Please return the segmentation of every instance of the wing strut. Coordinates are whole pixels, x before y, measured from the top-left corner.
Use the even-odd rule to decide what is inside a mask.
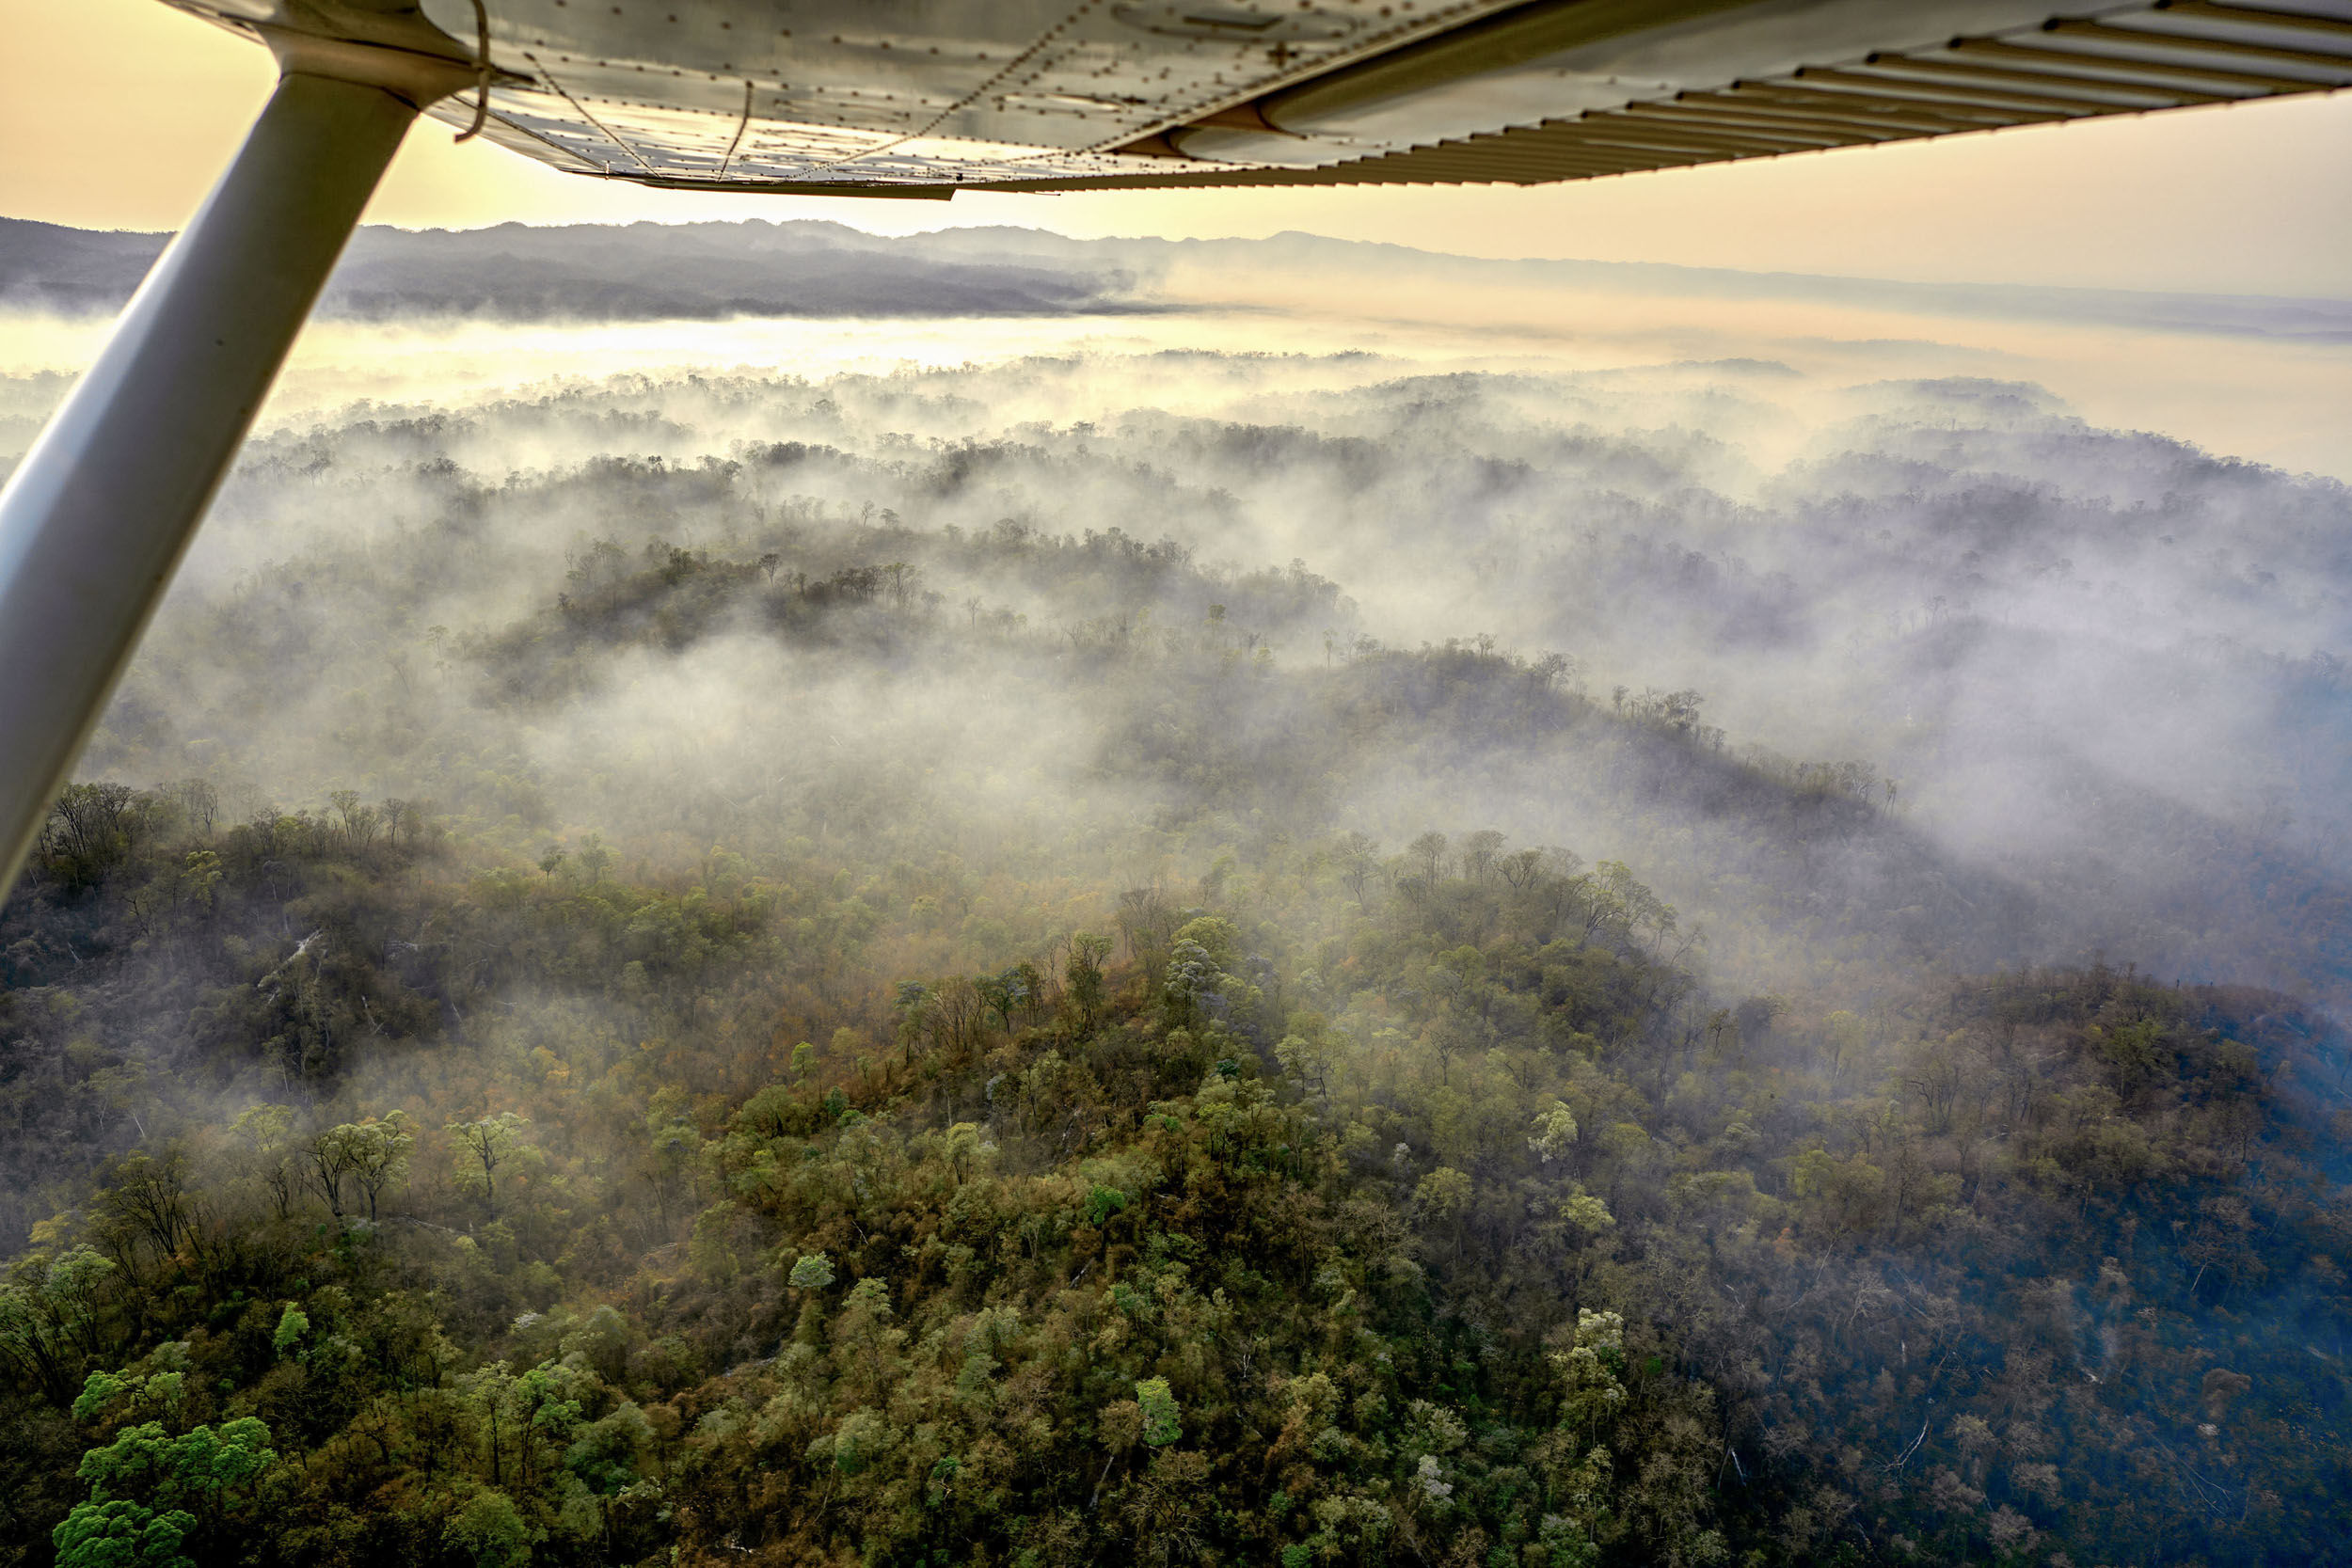
[[[419,109],[391,89],[310,74],[284,75],[233,164],[134,296],[108,344],[0,492],[0,895],[9,886],[330,271]]]

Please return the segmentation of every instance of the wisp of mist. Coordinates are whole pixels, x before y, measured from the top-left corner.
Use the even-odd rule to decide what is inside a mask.
[[[2177,416],[2195,432],[2267,431],[2273,450],[2344,458],[2311,388],[2344,380],[2352,348],[2223,323],[2051,322],[2067,301],[1976,320],[1927,290],[1838,304],[1786,285],[1726,299],[1719,276],[1602,277],[1300,241],[1123,259],[1158,288],[1152,311],[873,320],[544,322],[342,320],[316,328],[199,545],[91,754],[91,768],[135,781],[220,770],[253,802],[302,800],[353,779],[455,802],[446,752],[498,750],[537,802],[523,824],[623,827],[644,799],[707,801],[714,817],[669,824],[699,842],[839,768],[930,778],[926,753],[985,754],[999,825],[1146,806],[1105,783],[1104,723],[1041,673],[890,666],[781,644],[738,616],[583,666],[526,713],[488,705],[465,658],[543,613],[597,542],[634,559],[655,546],[838,568],[884,546],[910,561],[942,614],[1003,617],[1034,643],[1072,638],[1093,608],[1040,598],[968,542],[1126,533],[1230,575],[1297,569],[1337,585],[1333,609],[1248,629],[1254,651],[1295,666],[1447,641],[1567,660],[1577,681],[1613,709],[1672,698],[1725,748],[1867,767],[1876,801],[1957,868],[2032,889],[2039,919],[1947,957],[2010,962],[2116,953],[2167,973],[2340,989],[2342,941],[2313,922],[2352,871],[2343,653],[2352,639],[2352,496],[2340,481],[2084,415]],[[1713,921],[1719,962],[1764,913],[1717,885],[1690,833],[1577,784],[1573,760],[1530,752],[1417,775],[1379,768],[1330,805],[1333,824],[1395,832],[1427,820],[1626,857]],[[65,381],[53,371],[10,381],[1,428],[18,447]],[[24,317],[17,351],[67,361],[91,326]],[[1131,588],[1136,617],[1197,616]]]

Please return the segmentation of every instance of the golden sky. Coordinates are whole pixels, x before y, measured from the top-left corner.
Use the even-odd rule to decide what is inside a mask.
[[[951,205],[665,193],[565,176],[484,144],[455,147],[447,129],[426,122],[412,136],[370,212],[371,220],[408,227],[469,227],[493,223],[822,217],[885,233],[972,224],[1022,224],[1075,235],[1249,236],[1295,230],[1483,256],[1593,258],[1908,277],[2352,295],[2352,92],[2324,98],[2214,108],[1549,187],[959,196]],[[90,227],[167,229],[182,223],[230,153],[272,81],[266,55],[151,0],[0,0],[0,214]]]

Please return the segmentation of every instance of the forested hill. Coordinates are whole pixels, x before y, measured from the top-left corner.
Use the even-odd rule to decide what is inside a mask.
[[[358,231],[319,305],[323,318],[372,321],[455,314],[515,321],[638,321],[754,317],[1047,315],[1079,311],[1109,314],[1147,308],[1136,297],[1137,277],[1120,259],[1019,230],[909,244],[829,222],[541,227],[511,223],[477,230],[416,232],[372,226]],[[0,217],[0,306],[70,312],[111,311],[126,301],[169,237],[162,234],[88,231]]]
[[[2322,1172],[2345,1058],[2328,1027],[2277,998],[2090,972],[2021,974],[1894,995],[1869,1014],[1705,992],[1676,915],[1621,866],[1431,833],[1391,859],[1359,838],[1255,844],[1196,887],[1132,889],[1001,971],[943,974],[918,966],[934,929],[1077,914],[1052,878],[962,887],[803,845],[766,865],[715,848],[691,877],[641,880],[597,841],[528,865],[448,837],[412,803],[340,797],[329,811],[227,825],[201,786],[145,796],[88,785],[70,792],[4,932],[19,982],[7,995],[11,1180],[71,1202],[79,1150],[138,1134],[72,1210],[40,1224],[0,1302],[11,1560],[87,1562],[958,1561],[1341,1561],[2337,1560],[2345,1496],[2344,1212]]]
[[[886,238],[835,221],[538,226],[510,223],[471,230],[359,230],[319,306],[324,318],[379,322],[455,315],[515,322],[596,322],[750,318],[1113,315],[1184,308],[1189,295],[1169,279],[1188,268],[1212,277],[1300,276],[1340,289],[1358,283],[1447,292],[1524,288],[1866,308],[1926,315],[2107,324],[2141,331],[2266,338],[2317,344],[2352,342],[2352,300],[1925,282],[1627,262],[1486,260],[1290,232],[1261,240],[1071,239],[1042,229],[977,226]],[[90,230],[0,217],[0,309],[110,312],[126,301],[169,235]]]
[[[198,562],[96,743],[91,768],[137,782],[209,771],[243,808],[369,782],[526,841],[573,823],[667,834],[676,855],[856,831],[901,854],[1084,854],[1089,878],[1134,879],[1133,821],[1185,824],[1197,852],[1251,832],[1364,831],[1388,843],[1487,827],[1636,864],[1707,932],[1715,972],[1764,990],[1796,972],[1900,960],[1950,970],[2124,956],[2167,978],[2243,979],[2336,1002],[2352,977],[2352,812],[2328,786],[2352,757],[2343,659],[2323,650],[2352,620],[2346,492],[2023,420],[1986,388],[1915,388],[1919,424],[1869,421],[1864,447],[1789,476],[1782,510],[1740,505],[1697,484],[1740,483],[1738,457],[1687,426],[1555,433],[1518,423],[1540,397],[1594,395],[1505,377],[1383,382],[1311,413],[1336,430],[1137,413],[977,441],[910,434],[1082,387],[1095,367],[1060,360],[1001,372],[847,378],[825,388],[729,377],[573,388],[458,415],[375,410],[260,443],[214,522],[215,558]],[[2179,465],[2169,501],[2090,504],[2035,472],[2050,464],[2084,488],[2141,455]],[[1243,398],[1289,367],[1158,355],[1133,372],[1147,390],[1228,384]],[[1475,614],[1521,633],[1409,641],[1390,626]],[[1344,583],[1263,547],[1288,536],[1359,566]],[[1807,562],[1806,577],[1720,547],[1740,531]],[[1759,747],[1765,723],[1830,735],[1831,752]],[[1963,436],[1945,428],[1963,414],[2000,421]],[[1261,552],[1222,562],[1194,540]],[[1789,812],[1788,800],[1870,808]]]
[[[1769,478],[1725,439],[1769,367],[1671,368],[1650,381],[1393,375],[1375,361],[1174,355],[832,378],[622,377],[445,409],[361,406],[253,444],[0,920],[0,1562],[58,1564],[2165,1564],[2346,1560],[2352,1307],[2344,808],[2319,789],[2343,754],[2344,489],[2079,425],[2017,388],[1907,385]],[[2163,704],[2176,718],[2154,753],[2108,718]]]

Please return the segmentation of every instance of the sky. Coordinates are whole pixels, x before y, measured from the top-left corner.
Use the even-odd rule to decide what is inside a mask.
[[[541,223],[822,217],[885,233],[959,225],[1022,224],[1076,236],[1250,237],[1295,230],[1488,257],[1623,260],[1908,278],[2352,296],[2352,93],[2214,108],[1545,187],[959,196],[951,205],[657,192],[560,174],[485,144],[454,146],[448,129],[427,122],[413,135],[371,208],[369,221],[413,228]],[[230,154],[271,84],[266,54],[151,0],[0,0],[0,214],[95,228],[174,229],[186,218]]]

